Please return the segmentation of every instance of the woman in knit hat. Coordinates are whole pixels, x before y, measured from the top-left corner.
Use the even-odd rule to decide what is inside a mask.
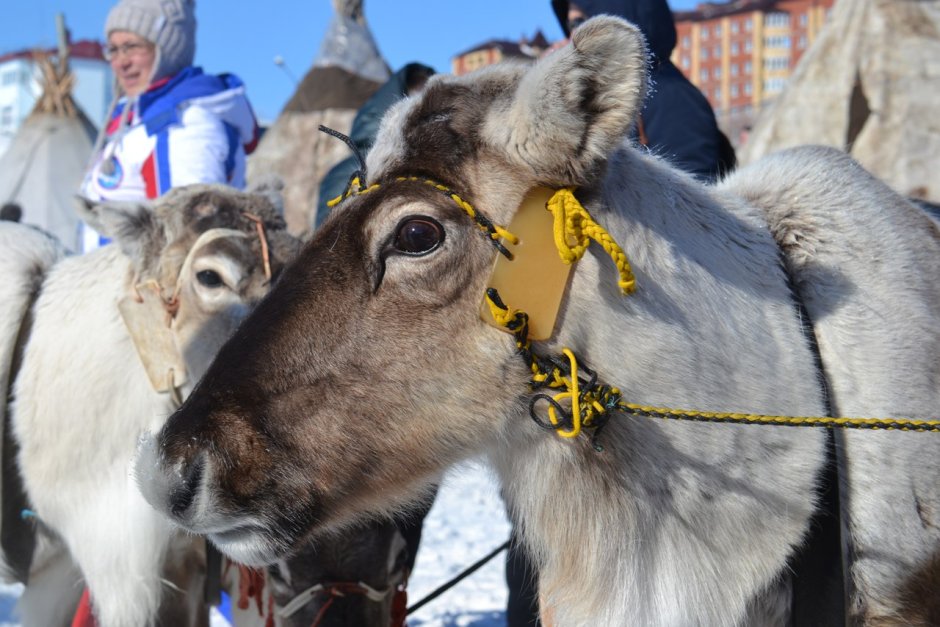
[[[241,81],[232,74],[208,75],[194,65],[196,20],[194,0],[121,0],[110,11],[105,26],[106,54],[115,76],[117,91],[106,124],[99,135],[92,161],[80,190],[81,194],[92,201],[139,201],[158,197],[173,187],[195,183],[224,183],[244,188],[245,158],[258,140],[258,127]],[[86,225],[83,239],[85,251],[99,246],[103,240]]]

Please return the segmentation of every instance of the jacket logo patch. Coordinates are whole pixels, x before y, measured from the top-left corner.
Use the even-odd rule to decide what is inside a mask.
[[[113,156],[104,160],[98,170],[97,182],[100,187],[107,190],[113,190],[119,187],[123,178],[123,169],[117,158]]]

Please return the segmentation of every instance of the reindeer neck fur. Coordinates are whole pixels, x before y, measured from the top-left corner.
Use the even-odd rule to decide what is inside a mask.
[[[605,451],[596,453],[584,437],[572,442],[538,429],[527,417],[518,416],[505,446],[493,456],[527,541],[539,561],[542,599],[559,624],[733,625],[750,618],[771,619],[773,600],[760,595],[778,584],[788,555],[803,535],[813,504],[813,486],[822,457],[820,433],[734,426],[669,423],[615,416],[600,439]],[[770,233],[752,207],[730,198],[713,199],[709,190],[627,147],[616,154],[602,188],[584,191],[589,210],[623,247],[637,276],[637,292],[624,298],[617,290],[614,267],[597,246],[578,263],[554,340],[535,350],[556,353],[569,346],[608,383],[620,387],[629,402],[696,409],[773,413],[822,411],[820,390]]]

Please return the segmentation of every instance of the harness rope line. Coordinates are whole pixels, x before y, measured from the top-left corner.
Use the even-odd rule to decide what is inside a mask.
[[[861,418],[765,415],[734,412],[714,412],[676,409],[642,405],[624,401],[618,388],[598,383],[595,373],[581,366],[588,375],[587,380],[579,377],[577,357],[569,348],[562,348],[566,361],[556,358],[538,356],[533,352],[528,334],[528,314],[519,310],[511,309],[502,302],[496,290],[491,288],[486,291],[486,301],[495,320],[514,334],[518,351],[532,371],[532,389],[548,388],[563,390],[555,395],[536,394],[530,404],[530,414],[537,424],[567,438],[575,438],[584,428],[592,431],[592,444],[596,450],[602,450],[596,439],[613,411],[645,417],[706,422],[790,426],[940,432],[940,420],[924,420],[900,418]],[[619,287],[625,295],[635,291],[635,280],[625,254],[604,229],[596,224],[576,198],[571,187],[559,190],[546,204],[554,216],[555,241],[563,261],[570,264],[581,257],[589,244],[588,238],[598,242],[612,258],[620,273]],[[543,400],[548,403],[548,423],[535,412],[537,403]],[[562,406],[561,401],[570,402],[570,410]]]

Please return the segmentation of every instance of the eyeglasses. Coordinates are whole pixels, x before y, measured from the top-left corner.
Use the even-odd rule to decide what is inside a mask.
[[[130,42],[119,45],[109,45],[104,50],[104,56],[109,62],[120,55],[129,56],[138,56],[143,54],[152,48],[151,44],[144,42]]]
[[[572,33],[588,19],[586,16],[578,16],[568,20],[567,25],[569,33]]]

